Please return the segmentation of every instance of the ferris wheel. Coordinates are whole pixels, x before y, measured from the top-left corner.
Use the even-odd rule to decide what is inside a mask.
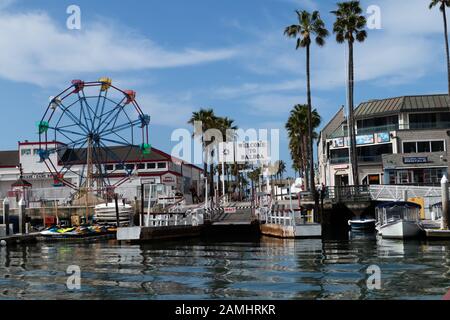
[[[72,85],[56,96],[50,98],[50,102],[41,120],[38,124],[39,142],[40,146],[38,152],[40,159],[46,166],[51,173],[55,182],[69,187],[76,190],[98,190],[118,187],[132,177],[136,172],[135,166],[128,164],[127,160],[142,160],[151,153],[151,147],[149,143],[149,130],[150,116],[143,113],[136,99],[136,92],[129,90],[122,90],[114,86],[110,78],[102,78],[98,81],[86,82],[79,80],[73,80]]]

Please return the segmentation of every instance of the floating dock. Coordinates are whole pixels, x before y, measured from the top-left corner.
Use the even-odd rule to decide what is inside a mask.
[[[441,224],[439,220],[434,221],[432,220],[424,220],[422,222],[424,229],[425,237],[432,240],[435,239],[437,240],[442,239],[450,239],[450,230],[442,230],[441,228]]]
[[[201,235],[204,226],[172,226],[150,227],[141,227],[128,227],[118,228],[117,235],[117,241],[134,242],[143,242],[157,240],[164,240],[173,239],[188,238],[197,237]]]
[[[281,238],[293,239],[298,238],[322,238],[322,226],[319,224],[304,224],[292,226],[288,226],[277,224],[261,224],[260,226],[261,232],[263,235]]]

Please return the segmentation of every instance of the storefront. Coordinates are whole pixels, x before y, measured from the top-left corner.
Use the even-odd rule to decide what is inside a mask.
[[[421,185],[434,185],[439,184],[443,175],[447,175],[448,171],[448,166],[446,157],[442,154],[437,154],[422,156],[412,156],[408,154],[398,154],[396,155],[388,155],[383,157],[383,163],[385,174],[385,184],[398,185],[410,184]]]

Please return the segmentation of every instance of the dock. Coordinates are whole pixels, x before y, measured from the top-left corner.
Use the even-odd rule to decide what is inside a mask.
[[[204,226],[174,226],[150,227],[142,227],[139,226],[135,227],[127,227],[119,228],[117,234],[117,241],[123,241],[132,243],[139,242],[144,242],[162,240],[168,240],[188,238],[199,237],[203,230]]]
[[[209,210],[210,212],[209,220],[205,222],[205,228],[203,234],[209,237],[224,236],[228,235],[247,236],[251,237],[260,235],[259,222],[254,213],[255,206],[250,202],[230,202],[225,204],[224,204],[219,208]]]
[[[121,227],[117,229],[117,240],[127,242],[143,242],[159,240],[176,239],[190,238],[200,236],[205,226],[204,221],[205,210],[200,207],[179,212],[157,213],[146,213],[142,219],[142,224],[139,226]]]
[[[424,228],[425,236],[425,237],[432,240],[435,239],[439,240],[440,239],[450,239],[450,230],[442,230],[441,228],[440,221],[436,220],[437,221],[429,220],[425,220],[421,222]]]
[[[7,245],[12,244],[18,244],[33,243],[38,241],[39,233],[31,233],[29,234],[16,234],[8,236],[2,237],[0,237],[0,242],[5,241]]]

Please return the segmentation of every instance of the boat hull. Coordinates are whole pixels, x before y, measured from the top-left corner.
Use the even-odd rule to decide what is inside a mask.
[[[375,231],[375,228],[376,220],[363,220],[359,221],[352,220],[354,221],[349,221],[349,225],[350,225],[352,231],[362,232],[367,231],[367,232],[374,231]]]
[[[414,238],[419,237],[422,230],[420,226],[417,222],[400,220],[378,227],[379,232],[383,238],[390,239],[399,239]]]

